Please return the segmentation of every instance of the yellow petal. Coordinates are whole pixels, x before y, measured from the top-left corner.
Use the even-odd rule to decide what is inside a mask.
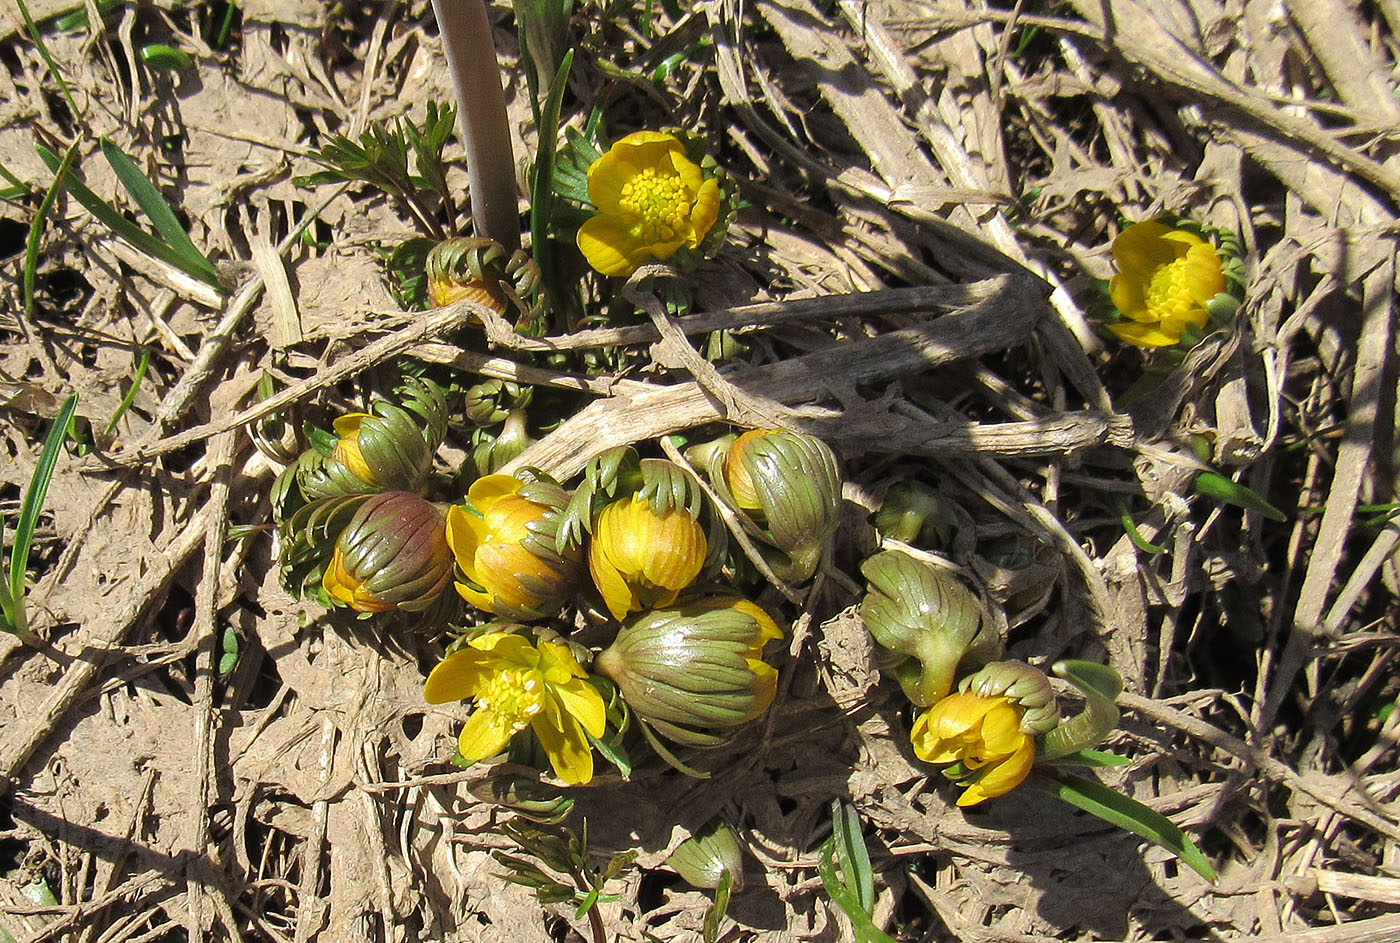
[[[679,142],[672,139],[677,146],[667,153],[662,163],[664,170],[672,172],[681,178],[682,183],[689,194],[697,194],[703,185],[704,181],[701,169],[685,155],[683,146]]]
[[[459,751],[468,762],[475,762],[497,754],[503,750],[514,733],[494,712],[484,709],[478,709],[469,717],[459,736],[458,747]]]
[[[500,670],[491,655],[469,648],[459,650],[448,656],[431,671],[425,684],[424,693],[425,700],[432,705],[458,701],[473,697],[482,684]]]
[[[474,580],[475,559],[480,538],[477,527],[473,526],[477,519],[469,515],[459,506],[454,505],[448,508],[446,519],[446,540],[459,566],[466,575]]]
[[[485,517],[493,505],[504,498],[517,495],[522,483],[512,476],[500,474],[492,474],[477,479],[469,488],[467,497],[472,506]]]
[[[574,678],[564,684],[551,686],[551,691],[560,703],[564,711],[578,720],[586,731],[595,737],[601,737],[605,731],[606,723],[606,708],[602,698],[596,688],[585,680]]]
[[[642,264],[652,258],[651,247],[634,237],[627,225],[618,217],[600,213],[590,218],[580,227],[576,239],[578,247],[589,264],[601,274],[613,276],[629,276]]]
[[[686,244],[691,248],[697,248],[713,226],[717,219],[720,203],[720,190],[717,180],[711,179],[703,182],[699,189],[691,215],[692,233]]]
[[[1024,780],[1030,771],[1034,758],[1033,741],[1027,736],[1025,743],[1010,757],[998,764],[986,767],[974,780],[957,800],[957,805],[964,807],[977,804],[987,799],[1007,793]]]
[[[603,543],[595,532],[594,538],[590,545],[588,559],[590,572],[606,606],[615,619],[620,621],[630,612],[641,608],[640,602],[630,583],[625,579],[611,559]]]
[[[1120,273],[1110,278],[1109,291],[1111,300],[1120,313],[1134,321],[1145,323],[1155,323],[1156,319],[1147,309],[1145,292],[1146,280],[1136,274]]]
[[[1136,276],[1145,281],[1156,268],[1174,261],[1177,256],[1176,246],[1163,238],[1169,233],[1173,232],[1172,228],[1156,221],[1145,221],[1131,225],[1120,233],[1113,242],[1111,251],[1120,272]]]
[[[559,705],[546,698],[545,708],[534,720],[531,726],[558,777],[570,785],[587,783],[592,779],[594,766],[591,747],[579,723],[563,711]]]
[[[1016,751],[1028,737],[1020,729],[1020,713],[1001,698],[1003,702],[987,712],[980,727],[980,736],[985,753],[998,756],[1006,756]]]
[[[1180,341],[1180,333],[1169,332],[1155,325],[1132,323],[1108,324],[1108,329],[1123,341],[1140,347],[1155,348],[1174,346]]]

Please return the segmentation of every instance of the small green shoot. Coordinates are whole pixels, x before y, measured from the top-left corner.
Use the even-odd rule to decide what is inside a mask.
[[[588,918],[593,943],[606,943],[606,932],[596,905],[600,901],[616,900],[615,895],[604,895],[605,884],[614,878],[636,858],[636,850],[613,855],[601,869],[590,866],[587,844],[587,822],[585,818],[579,835],[566,828],[555,831],[548,831],[512,822],[502,826],[502,831],[524,851],[558,874],[567,875],[570,882],[561,881],[527,859],[497,851],[491,854],[508,871],[500,876],[503,880],[532,889],[539,903],[546,904],[576,903],[575,919]]]
[[[224,678],[230,675],[237,666],[241,651],[241,642],[237,632],[233,627],[229,626],[225,628],[221,638],[220,653],[217,668],[219,677]]]
[[[537,157],[533,173],[530,224],[533,256],[541,271],[547,298],[552,306],[557,306],[557,295],[552,244],[548,236],[548,228],[553,209],[556,148],[562,98],[574,57],[572,48],[564,55],[539,118],[539,141]]]
[[[0,189],[0,198],[13,203],[19,203],[30,195],[30,188],[4,166],[0,163],[0,178],[3,178],[7,185]]]
[[[893,939],[877,927],[871,919],[874,906],[873,874],[858,815],[850,804],[833,802],[833,834],[821,845],[818,869],[825,890],[837,907],[843,911],[851,922],[853,935],[857,943],[894,943]]]
[[[129,409],[134,401],[135,396],[148,370],[151,354],[150,348],[143,347],[140,361],[130,386],[117,408],[106,424],[103,431],[104,437],[112,435],[120,419]]]
[[[220,286],[217,270],[192,242],[180,221],[155,185],[143,174],[132,159],[108,138],[102,138],[99,143],[102,153],[123,186],[151,221],[159,237],[174,250],[180,260],[178,268],[216,287]]]
[[[40,457],[23,500],[11,547],[8,573],[4,572],[3,560],[0,560],[0,630],[7,631],[30,643],[36,640],[28,625],[25,584],[33,536],[62,447],[69,433],[78,401],[76,393],[66,399],[45,441]],[[0,534],[3,534],[3,521],[0,521]]]
[[[77,154],[79,142],[75,141],[66,151],[55,174],[53,182],[46,193],[31,223],[27,239],[25,261],[22,278],[23,308],[26,320],[32,323],[35,318],[35,306],[34,291],[39,253],[45,222],[59,193],[63,190]]]
[[[1119,500],[1116,505],[1120,515],[1120,520],[1125,531],[1131,542],[1142,552],[1151,555],[1160,555],[1167,552],[1167,548],[1149,542],[1138,530],[1131,516],[1123,502]]]
[[[190,247],[181,251],[163,239],[151,234],[125,218],[121,213],[87,187],[75,169],[65,182],[65,190],[96,218],[113,232],[138,250],[218,289],[224,289],[216,271],[210,262],[191,245],[186,234],[183,241]],[[48,147],[36,142],[36,149],[40,157],[56,174],[63,161]],[[176,217],[153,186],[141,176],[146,185],[161,202],[171,221]],[[130,195],[146,210],[146,203],[135,193]],[[113,168],[126,186],[127,180],[121,176],[122,172],[114,163]]]
[[[148,44],[140,48],[138,53],[143,62],[149,67],[179,72],[190,71],[195,67],[195,61],[189,53],[181,49],[163,44]]]
[[[78,107],[52,56],[49,51],[37,26],[31,15],[25,0],[16,1],[27,30],[41,57],[49,74],[56,82],[73,115],[80,120],[84,114]]]
[[[1199,494],[1258,513],[1267,519],[1278,522],[1286,522],[1287,518],[1284,513],[1269,503],[1254,491],[1214,472],[1202,472],[1195,478],[1194,487]]]

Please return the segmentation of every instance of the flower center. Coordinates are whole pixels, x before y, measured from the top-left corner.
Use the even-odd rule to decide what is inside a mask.
[[[655,168],[648,168],[630,179],[622,188],[619,205],[623,215],[633,227],[636,235],[645,242],[667,242],[677,239],[684,229],[692,206],[683,181],[678,175],[658,173]]]
[[[1182,258],[1162,266],[1153,272],[1146,291],[1145,301],[1147,310],[1159,321],[1171,317],[1182,317],[1198,307],[1191,290],[1188,259]]]
[[[542,709],[545,695],[544,679],[540,671],[532,668],[504,670],[481,685],[474,698],[478,709],[492,712],[498,724],[510,727],[512,734],[525,728]]]

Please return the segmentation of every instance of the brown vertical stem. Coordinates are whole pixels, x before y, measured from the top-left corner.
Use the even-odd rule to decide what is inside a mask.
[[[504,96],[484,0],[432,0],[457,98],[459,131],[466,151],[474,232],[479,236],[495,240],[509,251],[520,247],[520,226],[514,177],[513,156]]]

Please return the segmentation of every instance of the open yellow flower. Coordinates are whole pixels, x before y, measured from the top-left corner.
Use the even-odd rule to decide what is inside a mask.
[[[1209,317],[1206,304],[1227,287],[1220,255],[1214,246],[1193,233],[1151,220],[1130,225],[1113,241],[1112,252],[1118,271],[1109,282],[1110,296],[1115,306],[1131,323],[1109,324],[1109,329],[1122,340],[1140,347],[1158,348],[1176,345],[1188,327],[1203,328]]]
[[[496,474],[477,479],[468,490],[468,509],[454,505],[447,513],[447,541],[467,582],[456,582],[457,590],[468,603],[484,611],[515,619],[530,620],[541,618],[558,609],[573,593],[582,574],[581,551],[574,549],[562,555],[555,550],[556,514],[568,501],[563,490],[543,482],[525,482],[510,476]]]
[[[683,145],[672,135],[649,131],[637,131],[620,140],[588,169],[588,196],[599,212],[584,223],[577,233],[577,244],[592,268],[605,275],[628,276],[648,260],[666,261],[681,247],[696,249],[718,218],[721,195],[717,180],[704,178],[700,167],[686,157]]]
[[[569,784],[589,783],[593,774],[593,756],[587,734],[600,738],[605,730],[605,705],[599,692],[586,680],[587,675],[565,644],[541,640],[535,645],[519,634],[492,631],[470,641],[468,646],[451,654],[432,670],[425,684],[424,699],[433,704],[471,699],[475,706],[459,737],[459,750],[464,759],[473,763],[501,752],[514,736],[529,727],[537,738],[558,778]]]
[[[1025,779],[1032,766],[1035,750],[1033,737],[1021,729],[1023,711],[1007,696],[985,697],[972,693],[961,692],[951,694],[936,703],[917,719],[910,734],[915,754],[924,761],[936,764],[960,764],[952,771],[958,781],[967,787],[957,801],[958,806],[970,806],[1010,791]]]
[[[672,508],[663,515],[655,514],[646,498],[632,496],[615,502],[604,509],[594,524],[588,559],[590,571],[607,607],[614,618],[620,620],[630,612],[669,604],[700,575],[709,548],[703,528],[685,512]]]

